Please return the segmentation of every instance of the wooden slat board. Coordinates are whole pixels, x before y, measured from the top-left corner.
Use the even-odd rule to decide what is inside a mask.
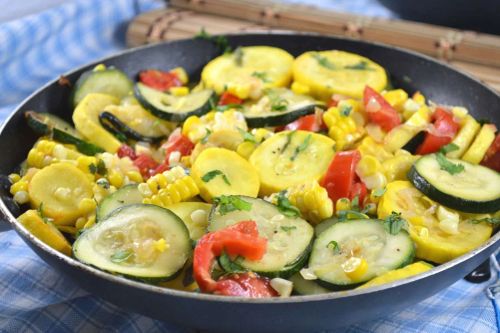
[[[127,42],[130,47],[146,44],[192,37],[204,28],[209,34],[217,34],[254,31],[282,30],[311,31],[334,35],[340,35],[375,41],[407,48],[422,52],[448,62],[460,69],[471,74],[484,82],[494,89],[500,92],[500,37],[488,35],[481,35],[470,32],[461,32],[452,29],[405,21],[373,19],[353,15],[321,10],[303,6],[293,7],[286,5],[270,5],[268,1],[226,0],[171,0],[172,8],[152,11],[138,16],[130,24],[127,33]],[[224,16],[214,15],[215,12]]]

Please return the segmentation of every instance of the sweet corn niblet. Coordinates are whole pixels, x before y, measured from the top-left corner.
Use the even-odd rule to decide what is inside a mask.
[[[73,149],[51,140],[41,139],[34,146],[28,153],[27,162],[28,167],[42,168],[50,164],[58,161],[67,160],[74,160],[83,155]]]
[[[147,182],[139,184],[138,188],[144,198],[142,203],[153,204],[163,207],[189,199],[199,194],[199,190],[195,183],[194,179],[186,173],[182,167],[178,166],[169,170],[151,177]]]
[[[356,124],[352,117],[350,115],[352,108],[345,106],[344,108],[338,107],[333,107],[329,109],[323,115],[323,119],[328,129],[328,135],[336,141],[336,150],[345,150],[352,146],[352,144],[362,137],[363,132],[357,129]]]
[[[233,110],[227,110],[229,111],[219,112],[212,111],[201,117],[193,116],[189,117],[184,123],[182,127],[182,134],[186,136],[194,143],[196,143],[203,139],[207,134],[222,130],[232,130],[236,131],[240,129],[245,131],[249,130],[244,117],[241,112]]]
[[[311,182],[289,188],[286,195],[290,202],[299,209],[303,217],[314,224],[316,224],[323,220],[333,216],[333,204],[327,193],[326,189],[320,186],[316,180]]]

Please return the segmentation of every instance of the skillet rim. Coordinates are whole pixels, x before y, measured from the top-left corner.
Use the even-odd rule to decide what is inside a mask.
[[[24,240],[28,240],[41,250],[70,266],[82,270],[99,278],[128,287],[134,288],[167,296],[186,298],[199,301],[214,302],[265,304],[288,304],[323,301],[359,296],[365,294],[380,292],[415,282],[452,268],[472,258],[491,247],[500,242],[500,231],[498,231],[486,242],[479,247],[463,255],[445,263],[434,267],[428,271],[414,276],[378,286],[368,288],[343,291],[333,291],[328,293],[313,295],[300,295],[284,298],[279,297],[271,298],[249,298],[233,296],[229,297],[217,295],[182,291],[154,285],[132,280],[105,272],[91,266],[82,263],[72,257],[66,256],[47,245],[27,231],[11,213],[5,204],[3,198],[0,198],[0,212],[4,220],[8,222],[11,226]],[[411,55],[444,67],[463,76],[479,85],[500,99],[500,94],[476,78],[441,61],[421,53],[403,48],[376,42],[361,40],[349,37],[334,36],[312,32],[302,32],[287,30],[273,30],[275,31],[231,33],[222,35],[227,37],[276,35],[293,36],[304,36],[326,38],[334,40],[345,40],[357,43],[394,50]],[[182,43],[195,39],[193,38],[176,40],[144,45],[124,50],[92,61],[61,74],[67,76],[82,69],[116,57],[142,50],[168,44]],[[31,98],[42,92],[58,81],[58,77],[46,83],[23,100],[10,114],[4,121],[0,127],[1,135],[11,120]],[[79,286],[79,282],[63,273],[67,278],[71,278]]]

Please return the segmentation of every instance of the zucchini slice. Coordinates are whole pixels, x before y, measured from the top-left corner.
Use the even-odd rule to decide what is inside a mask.
[[[141,83],[137,83],[135,87],[135,95],[141,104],[154,115],[162,119],[177,122],[181,122],[193,115],[200,116],[210,111],[213,103],[213,99],[215,95],[214,91],[210,89],[206,89],[191,93],[184,96],[176,96],[162,92],[147,86]]]
[[[257,98],[261,94],[263,89],[275,87],[285,87],[290,83],[292,76],[292,72],[293,56],[284,50],[275,47],[265,46],[250,46],[237,48],[233,53],[221,55],[208,63],[203,69],[201,76],[204,85],[208,88],[214,89],[216,93],[220,95],[226,90],[231,93],[242,99],[253,98]]]
[[[314,113],[316,107],[320,107],[324,108],[324,104],[315,100],[308,96],[294,94],[291,90],[284,88],[276,88],[267,90],[264,96],[258,101],[254,103],[245,105],[245,110],[243,113],[249,127],[253,128],[284,125],[289,123],[304,115]]]
[[[137,184],[130,184],[122,187],[102,200],[97,207],[96,218],[99,222],[103,220],[115,210],[120,207],[132,204],[137,204],[142,203],[143,197],[138,188]]]
[[[340,94],[358,98],[362,97],[365,86],[368,85],[377,91],[380,91],[385,88],[388,82],[386,73],[384,68],[369,59],[353,53],[335,50],[327,51],[312,51],[304,53],[295,59],[293,66],[293,75],[295,81],[309,88],[310,92],[314,97],[324,101],[328,100],[332,94]]]
[[[464,170],[455,174],[451,174],[445,170],[442,170],[437,158],[438,154],[431,154],[423,157],[416,161],[411,169],[408,176],[414,186],[430,198],[445,206],[464,212],[475,213],[492,213],[500,210],[500,174],[493,170],[480,165],[476,165],[460,160],[448,159],[451,163],[463,165]]]
[[[414,245],[408,233],[402,230],[394,236],[385,230],[382,221],[376,220],[363,219],[361,220],[352,220],[336,223],[321,233],[314,242],[308,269],[327,287],[336,289],[340,286],[352,285],[367,281],[388,271],[407,265],[413,260],[415,249]]]
[[[175,214],[168,210],[154,205],[136,204],[122,207],[116,210],[104,220],[96,224],[79,236],[73,245],[73,254],[80,261],[94,266],[105,271],[148,282],[157,282],[164,281],[174,278],[183,267],[191,254],[191,243],[188,230],[184,224]]]
[[[234,210],[224,214],[221,213],[220,206],[214,205],[209,218],[209,231],[215,231],[245,220],[252,220],[256,222],[260,236],[267,239],[267,252],[261,260],[255,261],[251,261],[243,260],[240,264],[247,269],[269,277],[281,277],[286,278],[292,275],[303,267],[307,261],[309,255],[311,242],[315,232],[308,222],[298,217],[287,217],[282,214],[275,205],[261,199],[242,196],[233,196],[251,204],[250,210]]]
[[[323,287],[314,281],[310,280],[306,280],[302,277],[300,273],[296,273],[288,279],[293,283],[293,288],[294,292],[300,295],[311,295],[322,294],[331,292],[331,290]]]
[[[179,217],[185,224],[189,231],[190,237],[193,240],[197,240],[201,238],[206,232],[208,224],[208,217],[211,211],[212,205],[202,202],[178,202],[180,203],[173,204],[166,207]]]
[[[423,261],[419,261],[399,269],[389,271],[379,276],[378,276],[362,285],[356,289],[363,289],[367,288],[381,285],[393,282],[399,280],[411,277],[425,272],[433,268],[434,266],[430,264]]]
[[[117,117],[111,113],[106,111],[99,114],[99,119],[102,126],[109,131],[113,133],[119,133],[129,139],[139,141],[154,143],[160,142],[162,140],[167,136],[156,136],[154,137],[141,134],[136,131],[128,126],[122,121]]]
[[[104,152],[104,150],[97,146],[83,140],[77,130],[71,125],[62,119],[52,114],[46,113],[39,113],[32,111],[27,111],[25,114],[29,128],[30,127],[36,132],[42,135],[47,135],[51,137],[55,140],[63,143],[72,144],[82,153],[91,156],[93,156],[98,153]]]
[[[74,108],[86,96],[90,93],[100,93],[110,95],[120,99],[132,92],[133,87],[133,83],[124,72],[115,68],[110,68],[106,69],[95,69],[84,72],[76,82],[72,92],[71,99]]]
[[[479,223],[471,223],[463,219],[459,221],[455,232],[449,233],[442,226],[435,213],[437,204],[431,200],[418,190],[408,181],[393,181],[386,186],[386,190],[380,199],[377,211],[378,217],[382,219],[388,217],[393,212],[401,213],[402,217],[408,221],[410,235],[416,246],[416,257],[436,263],[444,263],[462,255],[472,250],[480,245],[490,238],[493,229],[491,225],[485,222]]]
[[[314,180],[319,180],[325,173],[332,159],[334,152],[335,142],[326,136],[306,131],[284,131],[276,134],[262,143],[252,154],[249,159],[250,163],[257,169],[261,183],[260,195],[268,195],[286,189],[295,185],[299,185]]]

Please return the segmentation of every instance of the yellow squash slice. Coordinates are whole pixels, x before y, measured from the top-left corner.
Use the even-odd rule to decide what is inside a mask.
[[[419,261],[399,269],[389,271],[381,275],[358,287],[357,289],[362,289],[381,285],[385,284],[410,277],[427,271],[433,268],[432,265],[422,261]]]
[[[223,93],[227,88],[227,91],[243,99],[251,97],[258,98],[264,88],[279,87],[285,87],[290,83],[292,76],[292,71],[293,57],[287,52],[278,48],[266,46],[252,46],[239,48],[230,54],[225,54],[218,57],[209,62],[203,69],[201,76],[206,88],[212,88],[219,94]]]
[[[258,173],[249,162],[235,152],[222,148],[208,148],[199,154],[192,167],[191,174],[200,190],[200,194],[204,200],[210,202],[212,198],[224,195],[244,195],[254,197],[258,196],[260,183]]]
[[[28,191],[30,202],[32,207],[41,209],[45,216],[53,219],[55,224],[62,225],[73,225],[75,220],[87,212],[85,205],[81,205],[86,201],[91,200],[93,195],[92,187],[92,183],[89,179],[88,175],[70,163],[61,162],[49,165],[36,173],[29,184]]]
[[[73,114],[73,121],[77,130],[90,142],[102,148],[111,153],[116,152],[121,145],[120,141],[102,127],[99,121],[99,115],[107,106],[120,103],[118,99],[110,95],[95,93],[90,93],[78,104]]]
[[[208,223],[208,216],[210,212],[212,205],[202,202],[180,202],[175,204],[169,205],[166,208],[170,210],[181,219],[189,230],[190,238],[193,240],[197,240],[203,236],[206,232],[207,227]]]
[[[66,239],[56,227],[50,222],[46,223],[41,217],[36,210],[29,210],[24,213],[18,217],[18,221],[33,235],[38,238],[45,243],[56,250],[70,256],[72,251],[71,246]]]
[[[294,81],[309,88],[310,93],[315,97],[324,101],[328,100],[332,94],[340,94],[358,98],[362,97],[365,86],[368,85],[379,92],[387,86],[387,76],[383,68],[369,59],[353,53],[335,50],[329,51],[313,51],[307,52],[299,56],[295,61],[293,67],[293,71]]]
[[[288,188],[297,185],[303,184],[314,180],[318,181],[325,173],[331,161],[334,154],[335,141],[323,135],[318,134],[306,131],[283,131],[273,136],[262,143],[251,155],[249,161],[257,169],[261,182],[261,195],[268,195]]]
[[[409,223],[409,229],[410,235],[416,246],[416,257],[436,263],[443,263],[462,255],[484,243],[491,236],[492,230],[492,226],[484,222],[480,223],[473,223],[463,220],[458,223],[457,232],[453,233],[447,232],[440,227],[440,222],[436,216],[435,212],[438,208],[437,204],[425,196],[419,191],[408,181],[395,181],[388,184],[385,192],[380,200],[378,208],[378,217],[382,219],[394,212],[399,212]]]

